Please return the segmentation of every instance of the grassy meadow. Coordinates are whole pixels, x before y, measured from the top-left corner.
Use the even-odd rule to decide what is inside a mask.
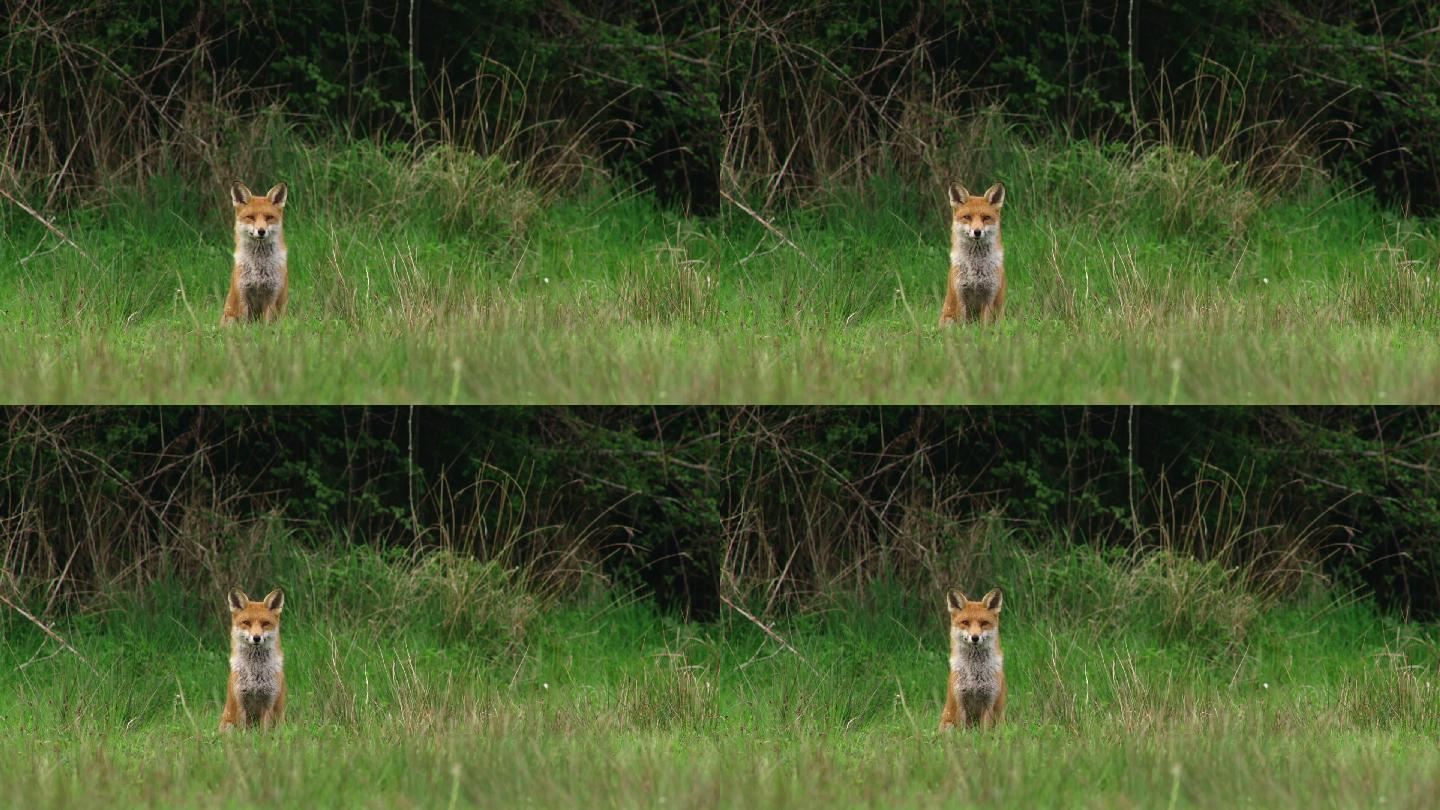
[[[1281,598],[1247,591],[1232,572],[1162,552],[1136,558],[1050,543],[1009,544],[971,569],[1008,591],[1001,627],[1011,694],[1006,723],[996,731],[937,734],[948,651],[941,590],[891,581],[816,595],[799,610],[769,618],[778,640],[728,607],[712,621],[686,622],[590,579],[571,584],[564,599],[539,595],[499,566],[441,552],[413,555],[352,550],[268,552],[245,567],[257,590],[281,583],[288,591],[282,634],[290,699],[282,729],[223,736],[216,731],[228,655],[221,588],[155,582],[138,595],[97,597],[95,607],[55,626],[86,660],[62,650],[14,612],[0,613],[0,804],[19,807],[113,806],[502,807],[933,807],[977,804],[1013,807],[1429,807],[1440,784],[1440,704],[1435,694],[1437,627],[1399,622],[1319,584]]]
[[[715,402],[1068,402],[1430,402],[1440,396],[1439,224],[1400,216],[1324,177],[1270,191],[1249,182],[1243,167],[1158,146],[1116,148],[997,132],[983,150],[957,150],[953,174],[977,189],[1002,178],[1009,188],[1003,228],[1009,289],[1005,320],[997,326],[940,330],[936,324],[947,272],[948,228],[943,182],[934,177],[876,176],[766,207],[763,191],[725,204],[713,215],[686,216],[597,173],[560,191],[531,182],[525,166],[443,147],[399,148],[342,140],[284,141],[236,172],[257,189],[284,177],[292,188],[285,227],[291,262],[291,308],[281,325],[222,331],[217,324],[234,248],[226,179],[153,178],[142,191],[115,189],[53,221],[73,246],[8,202],[0,211],[0,388],[15,402]]]

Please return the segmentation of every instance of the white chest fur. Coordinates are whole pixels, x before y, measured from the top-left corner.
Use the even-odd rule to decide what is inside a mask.
[[[1003,667],[1003,656],[992,643],[976,646],[963,643],[952,646],[950,667],[953,674],[952,681],[956,699],[963,707],[968,716],[975,717],[992,706],[999,694],[1000,674]]]
[[[281,274],[287,262],[287,252],[284,248],[268,242],[252,242],[243,245],[235,254],[235,263],[241,270],[238,285],[242,291],[248,293],[252,291],[259,293],[277,291],[280,285]]]
[[[1003,250],[990,240],[974,241],[962,238],[956,238],[950,255],[951,265],[956,271],[954,275],[957,293],[964,295],[970,290],[993,293],[999,283],[999,270],[1003,262]]]
[[[230,660],[231,669],[234,674],[234,685],[236,696],[249,716],[257,716],[272,706],[279,693],[283,656],[280,652],[267,646],[256,649],[240,648],[233,651]]]

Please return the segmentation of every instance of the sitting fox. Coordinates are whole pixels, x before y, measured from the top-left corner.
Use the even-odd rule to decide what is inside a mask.
[[[989,592],[979,601],[970,601],[959,590],[949,593],[947,599],[951,620],[951,652],[946,701],[940,721],[939,731],[950,731],[955,725],[992,727],[1001,721],[1006,697],[1006,688],[1003,670],[1003,658],[998,639],[1002,594],[998,588]]]
[[[284,602],[284,593],[277,588],[259,602],[251,601],[243,591],[234,588],[227,599],[232,617],[231,635],[232,649],[225,707],[219,727],[222,732],[231,731],[236,726],[246,727],[258,725],[268,729],[278,724],[282,718],[286,693],[283,671],[283,656],[280,645],[280,615]]]
[[[271,323],[283,314],[288,298],[288,258],[282,230],[283,212],[288,196],[288,186],[281,181],[263,196],[255,196],[243,183],[235,182],[230,190],[236,218],[235,223],[236,245],[230,285],[220,322],[222,326],[259,320]]]
[[[1005,200],[1005,189],[1002,183],[996,183],[982,196],[973,196],[961,185],[952,185],[949,190],[949,200],[952,207],[952,242],[947,290],[940,318],[941,327],[959,321],[981,320],[988,323],[998,320],[1003,308],[1005,293],[1004,255],[1000,235],[1000,210]]]

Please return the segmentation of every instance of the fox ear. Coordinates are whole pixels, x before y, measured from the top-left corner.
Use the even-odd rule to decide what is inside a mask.
[[[278,588],[269,593],[264,599],[264,603],[267,608],[277,613],[281,612],[284,602],[284,595],[282,590]]]
[[[279,182],[268,191],[266,197],[276,206],[282,208],[285,206],[288,195],[288,185],[284,182]]]
[[[238,588],[232,588],[228,597],[228,605],[232,611],[239,611],[244,609],[250,601],[248,596],[244,592]]]
[[[969,192],[961,185],[957,183],[952,183],[949,188],[949,200],[951,204],[957,206],[965,204],[968,200],[970,196]]]
[[[998,182],[986,191],[985,197],[988,202],[998,208],[1003,206],[1005,195],[1005,189],[1002,183]]]
[[[247,204],[253,195],[249,188],[243,183],[236,181],[231,185],[231,195],[233,204],[238,206]]]
[[[959,610],[963,609],[964,605],[968,600],[963,593],[957,590],[951,590],[947,597],[947,604],[950,610]]]
[[[996,588],[987,593],[982,600],[987,609],[997,613],[1001,611],[1003,596],[1000,589]]]

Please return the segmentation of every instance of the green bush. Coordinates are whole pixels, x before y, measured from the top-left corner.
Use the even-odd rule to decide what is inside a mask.
[[[333,0],[297,7],[272,0],[225,4],[26,2],[0,37],[0,108],[24,112],[5,119],[9,182],[46,202],[81,199],[97,184],[176,171],[195,179],[228,162],[251,163],[231,151],[265,150],[266,113],[275,103],[305,129],[384,141],[441,140],[486,155],[501,129],[540,152],[534,130],[558,121],[589,134],[593,152],[624,178],[643,178],[660,197],[694,211],[714,211],[726,190],[796,201],[840,179],[863,180],[895,161],[908,162],[911,177],[945,166],[965,174],[992,174],[991,128],[963,125],[963,113],[988,106],[1092,142],[1150,140],[1239,165],[1270,183],[1316,161],[1369,180],[1384,199],[1431,208],[1440,203],[1440,149],[1431,135],[1440,125],[1440,81],[1433,66],[1440,37],[1433,3],[1388,0],[1357,16],[1347,4],[1274,0],[1205,0],[1191,4],[1021,0],[991,11],[963,4],[797,0],[735,10],[693,0],[668,3],[508,0],[472,3]],[[514,92],[491,93],[472,81],[478,75],[506,76]],[[1219,92],[1208,78],[1225,77]]]

